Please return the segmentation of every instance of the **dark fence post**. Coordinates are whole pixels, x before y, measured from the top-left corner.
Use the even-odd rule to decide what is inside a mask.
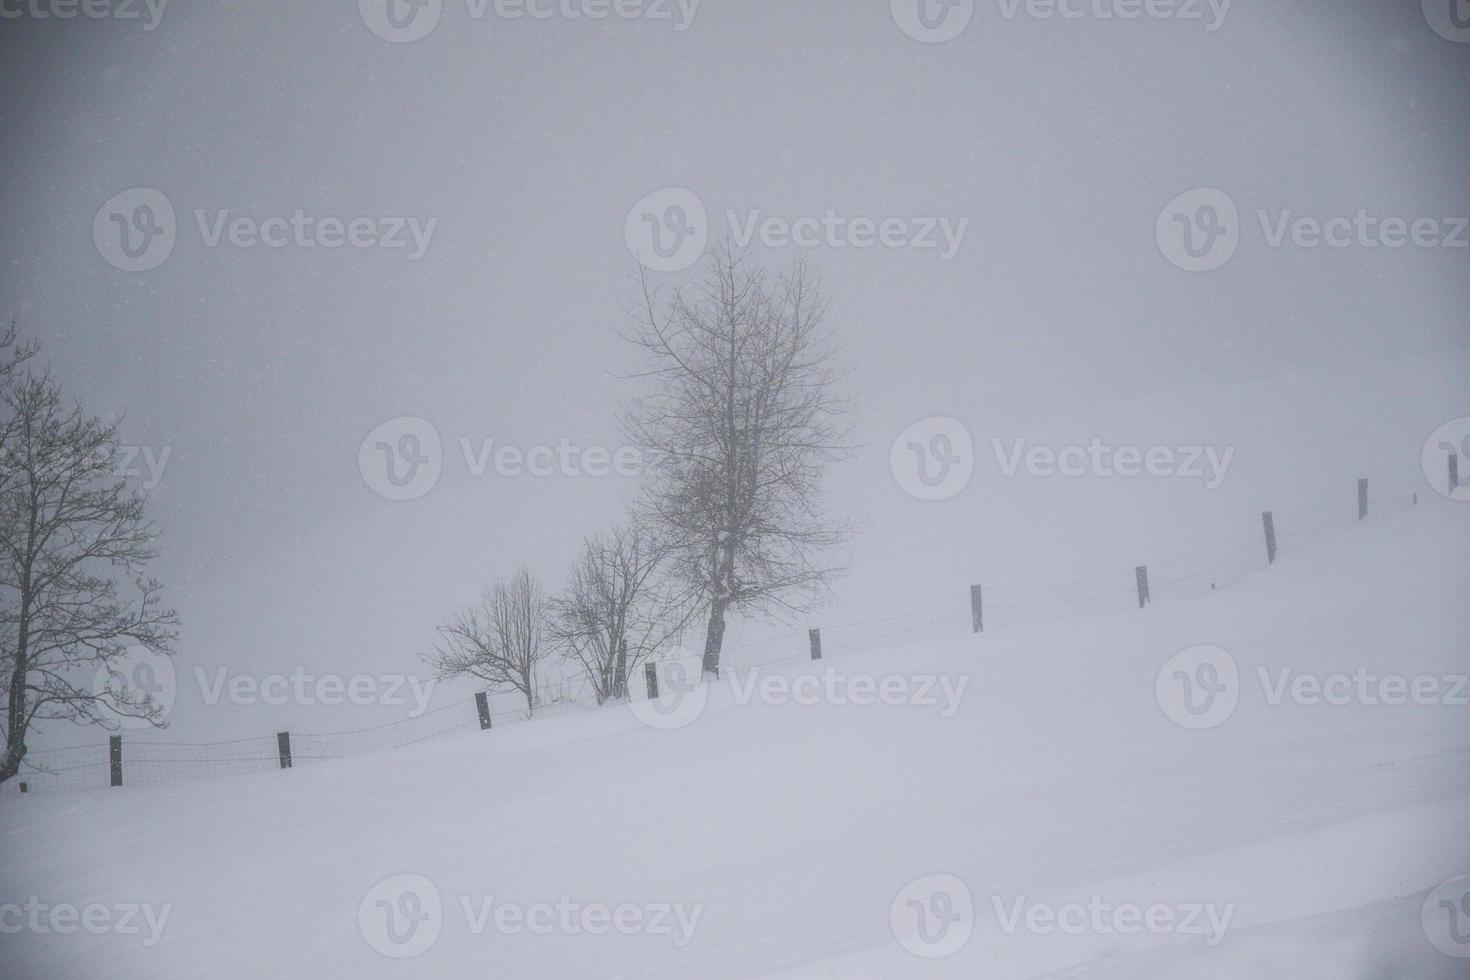
[[[811,659],[817,661],[822,659],[822,650],[820,630],[815,628],[808,631],[809,637],[809,644]]]
[[[109,740],[110,776],[110,785],[114,787],[123,786],[122,755],[122,739],[120,735],[112,735]]]
[[[28,792],[28,783],[22,780],[19,784],[19,791],[23,794]]]
[[[647,689],[648,700],[657,700],[659,694],[658,679],[655,663],[650,662],[645,664],[645,678]]]
[[[487,696],[485,692],[476,692],[475,697],[475,701],[481,730],[486,730],[492,728],[492,721],[489,709]]]
[[[1150,596],[1147,570],[1146,566],[1135,566],[1136,577],[1139,607],[1141,610],[1151,600]]]
[[[1368,480],[1365,478],[1360,478],[1358,482],[1358,518],[1360,521],[1366,518],[1368,510]]]
[[[278,747],[278,752],[281,769],[288,769],[292,767],[292,762],[290,738],[289,731],[277,733]]]
[[[972,632],[977,633],[983,632],[982,586],[977,584],[970,587],[970,594],[972,617]]]
[[[1458,454],[1451,452],[1448,456],[1448,491],[1452,496],[1460,485],[1458,474]]]
[[[1266,511],[1262,516],[1268,560],[1268,564],[1273,564],[1277,553],[1277,543],[1272,512]]]

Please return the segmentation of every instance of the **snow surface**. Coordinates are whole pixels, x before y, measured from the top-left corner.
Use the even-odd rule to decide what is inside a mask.
[[[969,678],[957,711],[946,717],[937,705],[741,703],[727,682],[710,688],[704,709],[686,726],[659,731],[624,705],[278,772],[193,782],[0,798],[0,903],[145,903],[169,913],[155,945],[134,934],[28,931],[0,936],[0,977],[1037,977],[1339,980],[1470,976],[1470,962],[1436,950],[1419,924],[1424,897],[1442,881],[1470,871],[1470,708],[1459,705],[1268,704],[1255,668],[1445,676],[1470,670],[1466,605],[1470,507],[1427,498],[1423,506],[1347,528],[1214,595],[1122,614],[926,643],[828,648],[822,664],[797,660],[764,669],[767,678],[813,674]],[[473,932],[459,899],[479,902],[679,903],[700,913],[689,943],[663,935]],[[1095,898],[1113,903],[1229,906],[1223,942],[1181,935],[1004,931],[994,905],[1086,903]],[[1191,732],[1170,721],[1155,699],[1155,675],[1176,652],[1201,643],[1229,650],[1242,674],[1239,708],[1220,727]],[[947,959],[920,959],[894,939],[889,906],[910,881],[932,873],[959,877],[974,898],[973,936]],[[417,956],[392,959],[370,946],[375,885],[401,873],[426,877],[444,903],[438,938]]]

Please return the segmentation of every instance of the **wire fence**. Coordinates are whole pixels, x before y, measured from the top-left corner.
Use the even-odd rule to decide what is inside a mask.
[[[1267,523],[1274,532],[1276,554],[1292,554],[1365,518],[1410,510],[1419,505],[1423,476],[1378,476],[1348,491],[1330,494],[1304,506],[1249,522],[1198,548],[1146,565],[1147,585],[1142,585],[1138,567],[1062,583],[1029,585],[981,584],[980,600],[974,591],[957,592],[937,601],[889,615],[821,626],[822,653],[864,649],[896,640],[937,639],[976,629],[977,613],[983,612],[984,631],[1113,613],[1150,604],[1206,596],[1267,568],[1275,556],[1269,551]],[[542,686],[534,716],[523,707],[491,711],[484,695],[369,728],[326,732],[299,732],[208,743],[165,742],[117,735],[94,744],[29,751],[20,775],[0,786],[4,793],[130,786],[265,772],[416,744],[459,733],[520,723],[599,707],[593,687],[584,677],[560,678]],[[722,650],[721,675],[737,674],[783,662],[811,659],[805,628]],[[640,677],[629,677],[629,687],[642,697]]]

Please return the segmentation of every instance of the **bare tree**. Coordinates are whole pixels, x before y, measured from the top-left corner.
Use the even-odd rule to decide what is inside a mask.
[[[624,525],[585,540],[565,593],[552,601],[551,634],[570,659],[577,661],[590,681],[598,703],[627,696],[627,677],[683,628],[690,614],[669,596],[657,576],[666,550],[650,533],[635,526]]]
[[[106,683],[98,690],[92,679],[125,659],[130,645],[142,645],[160,654],[172,654],[177,617],[160,604],[161,585],[141,572],[155,557],[155,528],[146,518],[143,496],[127,488],[117,471],[118,427],[87,416],[80,405],[66,405],[59,387],[48,374],[25,365],[37,348],[15,345],[13,328],[3,337],[4,367],[0,372],[0,438],[0,674],[5,707],[5,751],[0,763],[0,783],[16,775],[27,752],[26,738],[35,723],[52,719],[115,728],[121,715],[162,725],[163,707],[135,687]]]
[[[550,649],[546,642],[547,604],[544,589],[529,569],[522,568],[508,579],[498,580],[485,590],[479,600],[437,628],[441,639],[424,658],[437,672],[440,679],[477,678],[496,690],[517,690],[526,698],[528,714],[535,711],[538,667]]]
[[[801,611],[825,595],[840,565],[829,553],[852,532],[848,521],[828,518],[821,480],[826,465],[851,455],[848,399],[839,394],[833,343],[823,324],[828,307],[814,276],[801,261],[780,277],[770,277],[727,243],[713,253],[709,271],[690,293],[677,289],[665,303],[645,278],[630,337],[646,354],[653,392],[638,400],[623,420],[628,436],[640,446],[649,474],[641,518],[671,544],[673,571],[709,613],[702,661],[704,672],[717,674],[728,613],[734,612],[771,617]]]

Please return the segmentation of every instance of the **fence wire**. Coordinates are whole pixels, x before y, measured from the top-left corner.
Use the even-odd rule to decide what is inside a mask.
[[[984,628],[990,630],[1139,608],[1136,570],[1130,568],[1068,582],[1033,585],[982,584]],[[123,733],[122,761],[125,786],[270,772],[282,768],[276,735],[206,743],[160,742]],[[1208,596],[1269,565],[1262,522],[1258,518],[1195,550],[1147,564],[1150,603]],[[405,719],[356,730],[290,733],[291,767],[411,745],[482,728],[476,702],[467,699]],[[889,615],[821,626],[823,654],[861,649],[902,638],[910,640],[936,639],[971,630],[971,598],[968,589],[927,604]],[[29,751],[16,778],[0,785],[0,791],[71,790],[109,787],[112,770],[108,740],[100,739],[96,744]],[[1279,557],[1299,551],[1358,522],[1360,515],[1356,485],[1293,510],[1272,512]],[[490,712],[492,728],[599,707],[595,691],[585,677],[559,678],[540,687],[534,716],[523,707]],[[720,673],[737,675],[782,662],[810,659],[805,628],[724,649]],[[1368,518],[1409,510],[1419,504],[1421,474],[1370,477]],[[629,685],[641,693],[642,675],[629,677]]]

